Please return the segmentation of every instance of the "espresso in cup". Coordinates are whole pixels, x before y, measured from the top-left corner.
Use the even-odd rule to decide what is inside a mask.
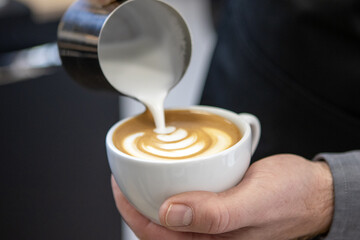
[[[128,155],[143,159],[170,160],[175,160],[188,159],[212,155],[221,152],[239,142],[242,136],[237,126],[230,121],[216,114],[198,110],[166,110],[165,115],[166,123],[169,129],[169,133],[158,133],[154,131],[155,127],[152,115],[148,111],[125,122],[117,127],[113,135],[113,142],[116,148]]]

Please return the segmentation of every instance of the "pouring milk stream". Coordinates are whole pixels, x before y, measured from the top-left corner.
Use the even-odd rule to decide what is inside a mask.
[[[169,6],[159,1],[149,0],[143,1],[131,1],[112,13],[100,33],[98,50],[100,66],[109,83],[117,90],[123,94],[136,99],[143,103],[152,114],[156,125],[156,132],[164,134],[174,131],[174,128],[165,126],[164,111],[164,101],[170,89],[176,85],[181,79],[187,68],[190,60],[191,50],[191,43],[190,34],[186,24],[180,15],[173,9]],[[123,21],[125,17],[128,21]]]
[[[59,52],[65,69],[78,82],[92,88],[115,89],[122,94],[136,99],[143,103],[152,114],[155,124],[154,130],[157,135],[170,135],[176,139],[182,136],[182,131],[173,127],[166,127],[164,113],[164,101],[168,93],[181,79],[185,73],[189,64],[192,50],[191,36],[188,27],[179,13],[169,5],[159,0],[119,0],[105,6],[93,6],[85,0],[77,0],[65,13],[59,25],[58,34],[58,40]]]
[[[103,53],[110,55],[103,62],[103,70],[106,72],[112,72],[112,78],[108,80],[116,90],[128,96],[135,98],[144,104],[152,114],[155,122],[156,127],[155,132],[164,134],[171,132],[175,129],[165,126],[164,109],[164,101],[170,89],[180,80],[176,78],[177,74],[172,71],[174,71],[171,65],[171,53],[168,52],[165,46],[148,46],[151,44],[145,42],[141,44],[138,42],[132,46],[126,46],[126,50],[121,48],[114,48],[118,50],[125,50],[121,52],[122,59],[117,57],[121,54],[111,48],[107,52],[105,48]],[[128,51],[132,51],[132,54],[123,54]],[[148,45],[147,47],[141,46],[139,49],[139,45]],[[122,76],[132,76],[129,78],[125,78]],[[164,44],[169,44],[165,42]]]

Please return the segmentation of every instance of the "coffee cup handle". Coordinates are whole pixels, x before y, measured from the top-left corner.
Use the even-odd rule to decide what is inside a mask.
[[[247,113],[241,113],[240,112],[239,117],[249,124],[251,128],[252,138],[252,154],[254,153],[256,149],[259,142],[260,137],[261,133],[261,127],[260,122],[258,119],[258,118],[251,114]]]

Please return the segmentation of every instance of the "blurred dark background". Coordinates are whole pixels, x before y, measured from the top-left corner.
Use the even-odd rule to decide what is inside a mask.
[[[30,240],[83,239],[121,239],[121,218],[115,207],[110,186],[110,174],[105,151],[105,135],[110,126],[118,121],[118,95],[87,90],[74,83],[62,70],[57,59],[53,56],[56,37],[57,25],[61,15],[70,1],[48,1],[47,5],[36,8],[42,1],[0,1],[0,82],[17,82],[0,85],[0,208],[0,240],[26,239]],[[49,65],[44,64],[44,59],[38,59],[39,50],[30,50],[35,46],[41,46],[47,43],[51,45],[40,50],[42,56],[46,56]]]

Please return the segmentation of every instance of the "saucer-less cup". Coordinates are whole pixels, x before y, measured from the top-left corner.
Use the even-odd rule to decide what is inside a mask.
[[[219,153],[214,155],[185,160],[146,160],[133,157],[123,153],[115,147],[112,140],[115,129],[128,119],[125,119],[115,124],[108,132],[106,139],[107,154],[111,170],[122,192],[133,206],[141,213],[155,223],[159,223],[158,211],[163,202],[168,198],[176,194],[189,191],[201,191],[222,192],[238,184],[244,175],[249,165],[252,154],[256,148],[260,137],[260,124],[257,118],[250,114],[245,113],[237,114],[233,112],[219,108],[204,106],[195,106],[186,109],[194,109],[206,111],[215,114],[219,115],[233,122],[239,129],[243,136],[240,141],[231,147]]]

